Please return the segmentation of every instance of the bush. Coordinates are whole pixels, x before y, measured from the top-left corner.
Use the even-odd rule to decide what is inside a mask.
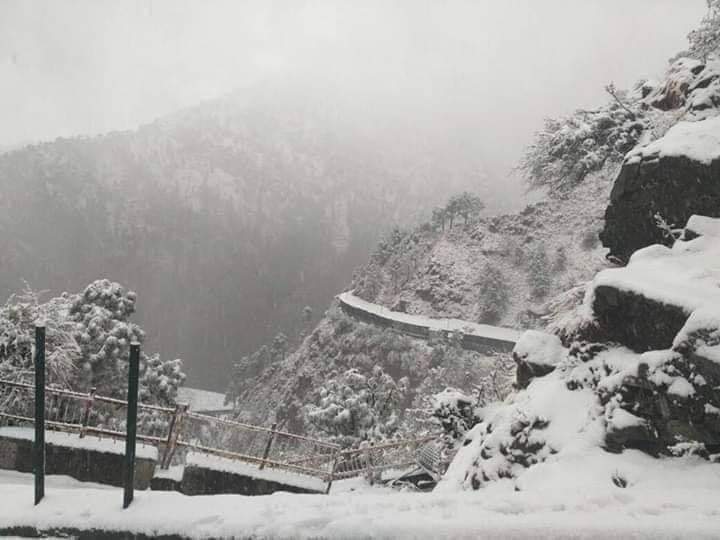
[[[690,33],[688,37],[690,44],[689,54],[695,58],[706,61],[709,56],[716,55],[720,46],[720,0],[707,0],[708,11],[702,20],[698,28]]]
[[[528,283],[530,287],[531,295],[533,299],[542,299],[550,292],[551,284],[550,267],[544,243],[537,243],[530,251],[528,255]]]
[[[630,100],[623,94],[618,93],[613,87],[613,92],[624,102],[614,101],[599,109],[587,111],[583,110],[576,111],[572,116],[558,119],[547,119],[543,129],[536,134],[535,141],[527,150],[521,161],[519,168],[533,187],[547,187],[552,191],[561,191],[571,187],[582,181],[589,173],[599,170],[608,162],[621,162],[627,152],[637,145],[641,136],[648,126],[648,122],[637,100]]]
[[[477,398],[466,394],[453,388],[448,388],[443,391],[433,396],[432,402],[433,406],[433,415],[439,422],[442,427],[445,434],[449,439],[457,441],[462,437],[481,420],[476,411],[479,404]]]
[[[501,272],[495,267],[487,263],[484,268],[479,285],[479,300],[478,304],[479,308],[478,318],[481,323],[493,324],[498,322],[506,312],[509,301],[509,289]]]
[[[391,437],[399,428],[400,407],[407,390],[407,379],[396,381],[376,365],[368,376],[355,369],[346,370],[340,377],[327,381],[319,391],[319,398],[317,404],[309,404],[304,409],[306,423],[327,436],[334,442],[345,447],[357,446],[360,441],[371,440],[375,441]]]

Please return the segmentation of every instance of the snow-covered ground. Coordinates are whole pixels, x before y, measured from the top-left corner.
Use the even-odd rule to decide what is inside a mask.
[[[189,497],[173,492],[138,492],[130,509],[122,510],[122,490],[48,479],[47,496],[37,508],[33,504],[32,475],[0,473],[0,528],[17,526],[101,528],[158,534],[178,533],[195,538],[221,537],[320,538],[691,538],[717,538],[720,527],[720,478],[709,476],[702,486],[694,486],[691,490],[673,489],[672,480],[664,490],[661,477],[655,485],[618,488],[607,482],[580,490],[569,489],[560,483],[550,483],[542,489],[515,492],[509,484],[475,492],[451,493],[404,493],[362,488],[355,492],[340,489],[333,495],[297,495],[281,493],[257,497],[226,495]]]

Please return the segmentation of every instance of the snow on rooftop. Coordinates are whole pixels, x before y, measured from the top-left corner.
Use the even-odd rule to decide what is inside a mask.
[[[643,160],[664,157],[673,157],[686,156],[702,163],[709,164],[720,157],[720,116],[696,122],[679,122],[668,131],[665,136],[647,145],[631,151],[625,158],[628,163],[638,162]]]
[[[124,455],[125,451],[125,441],[106,438],[101,438],[91,435],[87,435],[82,439],[76,434],[46,430],[45,435],[46,444],[51,445],[82,449],[105,453]],[[0,437],[34,441],[34,428],[26,427],[1,427],[0,432]],[[136,456],[139,458],[157,461],[158,456],[157,448],[150,445],[136,444]]]
[[[210,411],[232,411],[232,404],[225,404],[225,395],[222,393],[194,388],[182,387],[178,389],[177,402],[189,405],[191,411],[197,412]]]
[[[452,318],[431,318],[423,316],[393,311],[384,307],[364,300],[349,292],[345,292],[337,296],[341,301],[346,304],[371,314],[394,321],[426,327],[433,331],[449,331],[515,343],[519,340],[523,332],[512,329],[475,323]]]

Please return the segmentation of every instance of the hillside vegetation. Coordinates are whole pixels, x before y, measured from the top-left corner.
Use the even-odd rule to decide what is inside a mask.
[[[487,188],[478,152],[458,150],[442,129],[418,118],[412,130],[403,128],[402,110],[391,116],[356,109],[364,104],[323,100],[321,83],[284,89],[282,81],[271,81],[171,115],[134,131],[65,139],[34,145],[0,155],[0,292],[6,297],[22,287],[24,282],[57,293],[76,290],[95,279],[106,278],[127,284],[139,293],[138,319],[148,330],[148,341],[155,347],[184,358],[193,385],[222,388],[232,361],[260,346],[279,331],[294,333],[305,324],[302,314],[305,306],[320,314],[336,292],[346,284],[353,268],[365,260],[382,231],[396,223],[414,223],[446,189]],[[410,158],[422,149],[421,162]]]

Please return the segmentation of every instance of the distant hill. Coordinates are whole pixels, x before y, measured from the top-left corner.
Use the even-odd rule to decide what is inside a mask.
[[[369,103],[329,101],[320,84],[295,86],[273,81],[173,114],[136,130],[91,137],[64,138],[0,154],[0,295],[6,296],[22,288],[24,279],[35,289],[75,290],[93,279],[107,277],[138,292],[138,321],[147,330],[150,347],[185,360],[190,384],[223,389],[231,362],[282,330],[291,334],[301,323],[303,308],[308,305],[317,313],[345,286],[354,268],[365,260],[382,231],[394,224],[412,224],[450,191],[469,188],[485,194],[488,201],[504,200],[490,191],[478,148],[472,140],[458,141],[449,126],[429,117],[408,118],[408,110],[375,110]]]

